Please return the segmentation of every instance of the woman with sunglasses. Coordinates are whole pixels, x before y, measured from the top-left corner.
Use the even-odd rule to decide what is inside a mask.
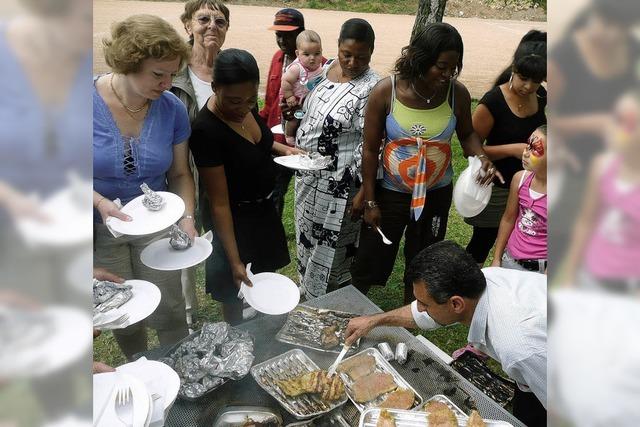
[[[185,104],[189,115],[190,123],[194,121],[198,112],[206,103],[208,99],[213,93],[211,85],[215,61],[224,43],[229,26],[230,15],[227,7],[221,2],[217,0],[188,0],[185,4],[183,13],[180,18],[182,23],[189,38],[188,43],[192,46],[188,64],[173,78],[171,91]],[[196,187],[196,226],[199,231],[202,226],[206,232],[213,228],[206,191],[200,186],[198,173],[193,160],[193,156],[189,155],[189,161]],[[182,279],[182,285],[186,303],[187,321],[190,326],[196,321],[197,301],[195,290],[195,267],[183,270]]]
[[[393,267],[401,238],[405,235],[405,261],[407,266],[420,250],[444,238],[452,196],[451,139],[455,130],[466,156],[480,156],[485,174],[482,183],[487,185],[495,176],[502,177],[484,152],[481,140],[473,128],[471,117],[471,101],[468,89],[455,79],[462,68],[463,42],[457,30],[449,24],[436,23],[429,25],[404,48],[395,66],[395,74],[380,81],[370,95],[365,117],[362,171],[364,195],[364,223],[361,229],[359,250],[351,271],[354,285],[365,294],[372,285],[385,285]],[[405,304],[413,299],[412,284],[405,279]],[[392,245],[384,245],[377,231],[377,227],[381,228],[391,241]],[[379,162],[380,145],[383,140],[382,161]],[[353,215],[360,215],[355,205]]]
[[[483,265],[496,239],[501,219],[507,205],[511,181],[515,173],[522,170],[522,153],[529,137],[534,130],[546,123],[545,107],[547,103],[546,90],[540,85],[546,78],[547,63],[546,58],[546,41],[533,41],[540,37],[546,37],[546,33],[531,31],[523,39],[517,48],[508,71],[500,76],[493,87],[481,98],[472,118],[475,131],[486,143],[484,147],[486,153],[503,175],[504,183],[495,181],[490,201],[486,208],[475,217],[465,218],[465,222],[473,226],[473,234],[466,249],[480,265]]]

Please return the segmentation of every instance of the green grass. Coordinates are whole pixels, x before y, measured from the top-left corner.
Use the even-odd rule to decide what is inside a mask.
[[[391,276],[386,287],[373,287],[368,295],[370,299],[385,311],[399,307],[403,301],[403,284],[402,280],[404,265],[404,257],[402,253],[402,243]],[[465,345],[468,328],[461,325],[456,325],[429,332],[419,331],[413,333],[421,333],[448,354]],[[116,366],[126,362],[111,333],[106,331],[94,341],[94,359]],[[286,197],[283,221],[289,245],[290,252],[294,261],[280,271],[297,282],[297,276],[295,264],[295,247],[293,197],[293,191],[291,187]],[[204,293],[204,272],[202,267],[197,270],[197,294],[200,306],[197,313],[199,321],[216,321],[221,320],[220,305]],[[446,239],[455,241],[464,247],[470,239],[472,227],[467,225],[452,206],[449,218]],[[456,180],[459,173],[467,166],[467,162],[463,155],[458,139],[454,135],[452,157]],[[154,333],[149,333],[149,348],[159,345]],[[492,261],[492,252],[487,261],[487,266]],[[475,109],[477,102],[473,101],[471,109]]]

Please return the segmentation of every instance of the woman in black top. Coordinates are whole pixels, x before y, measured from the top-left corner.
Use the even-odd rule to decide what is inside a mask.
[[[224,319],[233,325],[242,321],[242,303],[236,297],[241,282],[251,285],[246,273],[246,263],[252,263],[252,273],[272,271],[287,265],[290,261],[284,229],[271,199],[275,181],[275,165],[271,157],[271,152],[281,155],[295,154],[300,151],[274,142],[272,133],[258,116],[256,107],[259,79],[259,71],[254,57],[248,52],[237,49],[228,49],[220,52],[215,64],[212,86],[214,94],[197,116],[192,126],[190,145],[200,176],[209,197],[215,233],[213,244],[213,254],[206,262],[206,291],[223,304]]]
[[[472,117],[474,130],[486,141],[484,148],[486,154],[502,174],[505,183],[495,180],[489,205],[478,215],[471,218],[465,218],[465,222],[473,225],[473,235],[466,249],[479,264],[483,264],[496,239],[501,218],[506,206],[511,180],[514,174],[522,169],[522,156],[527,140],[533,131],[545,123],[546,91],[540,84],[546,77],[546,42],[538,41],[527,41],[526,36],[517,48],[507,82],[501,82],[499,78],[494,87],[482,97]]]

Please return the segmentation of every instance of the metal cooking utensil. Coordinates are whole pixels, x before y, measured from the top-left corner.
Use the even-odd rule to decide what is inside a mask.
[[[381,236],[384,244],[389,245],[393,244],[392,243],[384,234],[380,228],[381,227],[377,226],[375,227],[377,231]]]
[[[328,376],[330,377],[335,374],[336,369],[339,364],[342,360],[348,351],[350,347],[349,345],[345,344],[342,350],[339,354],[337,358],[333,363],[328,370]]]

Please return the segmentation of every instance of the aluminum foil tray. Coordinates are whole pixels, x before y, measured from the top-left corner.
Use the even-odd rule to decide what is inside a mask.
[[[242,427],[247,421],[252,420],[255,422],[268,423],[267,425],[275,427],[279,427],[283,426],[283,421],[281,416],[270,408],[245,406],[231,406],[220,411],[213,424],[213,427]]]
[[[295,309],[290,312],[284,325],[280,331],[276,334],[276,339],[281,342],[325,352],[338,353],[341,351],[344,343],[344,332],[350,319],[360,316],[361,315],[333,310],[310,307],[303,305],[298,305]],[[338,338],[338,344],[328,348],[322,344],[321,338],[322,330],[336,324],[337,328],[336,334]],[[352,345],[348,354],[355,353],[359,347],[360,339]]]
[[[286,396],[277,384],[276,380],[290,379],[312,371],[320,369],[301,349],[294,349],[252,367],[251,374],[259,385],[274,398],[291,414],[298,419],[306,419],[327,413],[348,401],[346,394],[341,400],[330,402],[323,402],[318,396],[311,394],[305,394],[295,397]]]
[[[410,389],[415,395],[413,408],[420,406],[424,400],[419,394],[389,363],[376,348],[369,348],[346,359],[342,363],[352,358],[367,354],[373,356],[376,361],[376,372],[383,372],[392,375],[396,384],[400,387],[406,389]],[[346,373],[340,371],[340,375],[343,380],[347,394],[354,405],[361,413],[367,409],[375,407],[383,402],[388,394],[392,392],[385,393],[373,400],[365,403],[360,403],[356,402],[353,396],[352,388],[353,382]]]
[[[333,411],[332,413],[327,414],[308,420],[289,424],[285,427],[351,427],[349,423],[345,419],[340,412]]]
[[[392,409],[386,409],[394,418],[397,427],[429,427],[427,412],[417,411],[412,411]],[[363,412],[360,418],[359,427],[376,427],[380,413],[383,410],[379,408],[370,408]],[[490,427],[513,427],[511,424],[503,421],[491,420],[484,419],[485,423]],[[462,427],[466,427],[468,417],[462,420],[458,420],[458,425]]]

